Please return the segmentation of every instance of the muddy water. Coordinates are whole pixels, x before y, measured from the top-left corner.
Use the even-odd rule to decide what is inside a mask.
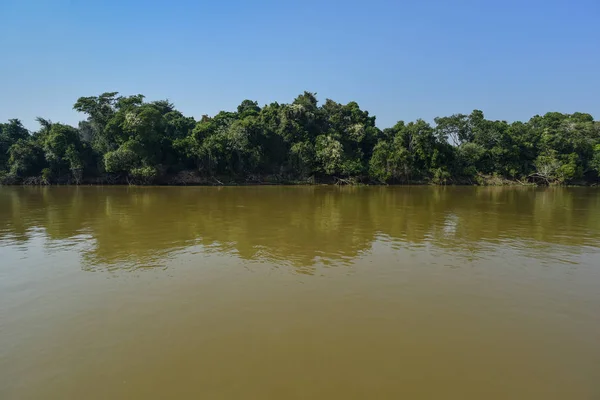
[[[294,187],[154,188],[102,187],[0,188],[0,399],[155,399],[178,398],[233,399],[600,399],[600,190],[581,188]]]

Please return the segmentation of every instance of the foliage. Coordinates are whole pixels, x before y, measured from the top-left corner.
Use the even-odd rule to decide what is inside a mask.
[[[594,151],[592,159],[590,162],[590,168],[598,175],[600,175],[600,144],[596,144],[594,147]]]
[[[44,156],[43,150],[39,144],[36,141],[23,139],[20,139],[10,147],[8,151],[9,157],[9,169],[12,174],[19,177],[25,177],[39,175],[42,169],[46,167],[48,163]]]
[[[126,145],[125,145],[118,148],[117,150],[108,152],[104,156],[104,163],[106,172],[113,173],[128,173],[139,165],[139,158],[138,154]]]
[[[139,184],[145,184],[145,185],[153,183],[157,176],[157,169],[149,166],[144,166],[146,167],[133,168],[130,173],[130,178],[132,183]]]
[[[544,184],[596,182],[600,175],[600,123],[585,113],[564,114],[555,112],[535,116],[526,122],[510,122],[486,119],[482,111],[438,117],[433,125],[421,119],[411,122],[400,121],[392,127],[381,130],[376,126],[375,118],[353,101],[343,105],[327,98],[320,106],[315,93],[304,92],[288,104],[271,103],[262,107],[255,101],[245,99],[232,111],[222,111],[213,116],[203,115],[199,121],[184,115],[168,100],[147,102],[143,95],[121,96],[116,92],[107,92],[98,96],[80,97],[73,108],[86,115],[86,119],[74,127],[39,118],[40,129],[31,133],[16,118],[0,125],[0,180],[5,183],[36,182],[56,183],[113,182],[144,184],[163,182],[187,172],[206,181],[223,179],[240,182],[277,177],[283,181],[298,181],[398,183],[425,182],[436,184],[468,183],[499,184],[517,180]]]
[[[0,171],[5,171],[9,169],[9,151],[10,147],[20,140],[28,139],[29,133],[18,119],[12,119],[5,123],[0,124]]]

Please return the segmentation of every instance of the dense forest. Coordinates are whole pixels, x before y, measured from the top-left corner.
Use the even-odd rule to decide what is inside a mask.
[[[243,100],[234,112],[222,111],[214,116],[203,115],[199,121],[183,115],[168,101],[145,102],[143,95],[119,96],[117,92],[109,92],[96,97],[80,97],[74,105],[74,109],[88,116],[75,127],[38,118],[39,130],[30,133],[17,118],[0,124],[0,184],[186,184],[285,183],[400,184],[417,183],[448,184],[596,184],[600,171],[600,121],[585,113],[564,114],[555,112],[535,116],[526,122],[488,121],[482,111],[435,118],[433,125],[421,119],[411,122],[400,121],[390,128],[378,129],[372,116],[354,101],[344,105],[328,99],[319,107],[315,93],[304,92],[290,104],[272,103],[261,108],[256,101]]]

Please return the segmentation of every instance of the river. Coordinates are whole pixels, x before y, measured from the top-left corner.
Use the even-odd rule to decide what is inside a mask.
[[[447,399],[595,399],[600,397],[600,189],[589,188],[393,187],[0,187],[0,399]]]

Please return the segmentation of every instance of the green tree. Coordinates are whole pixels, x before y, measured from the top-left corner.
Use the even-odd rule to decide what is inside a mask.
[[[289,103],[272,103],[262,107],[254,100],[244,100],[232,111],[222,111],[213,116],[203,115],[199,121],[180,112],[169,100],[145,101],[144,95],[122,96],[115,92],[79,98],[73,107],[87,117],[75,127],[38,118],[40,129],[30,134],[17,119],[0,124],[0,177],[3,182],[38,181],[79,183],[92,180],[144,184],[168,180],[177,174],[184,176],[223,177],[242,182],[274,176],[284,179],[315,179],[329,182],[334,178],[383,183],[428,182],[439,184],[476,182],[485,183],[488,178],[504,178],[542,183],[597,183],[600,175],[600,123],[587,113],[566,114],[555,112],[534,116],[527,122],[488,120],[481,110],[435,118],[433,126],[421,119],[410,122],[401,121],[389,128],[379,129],[374,116],[353,101],[344,104],[328,99],[320,106],[315,93],[305,91]]]
[[[44,156],[44,150],[38,143],[32,140],[20,139],[10,147],[8,151],[9,158],[10,172],[14,175],[21,178],[39,175],[41,174],[42,169],[47,167],[47,163]]]
[[[10,147],[20,140],[25,140],[29,138],[29,132],[23,126],[20,120],[16,119],[12,119],[5,123],[0,124],[0,171],[7,171],[9,168],[9,151]]]

